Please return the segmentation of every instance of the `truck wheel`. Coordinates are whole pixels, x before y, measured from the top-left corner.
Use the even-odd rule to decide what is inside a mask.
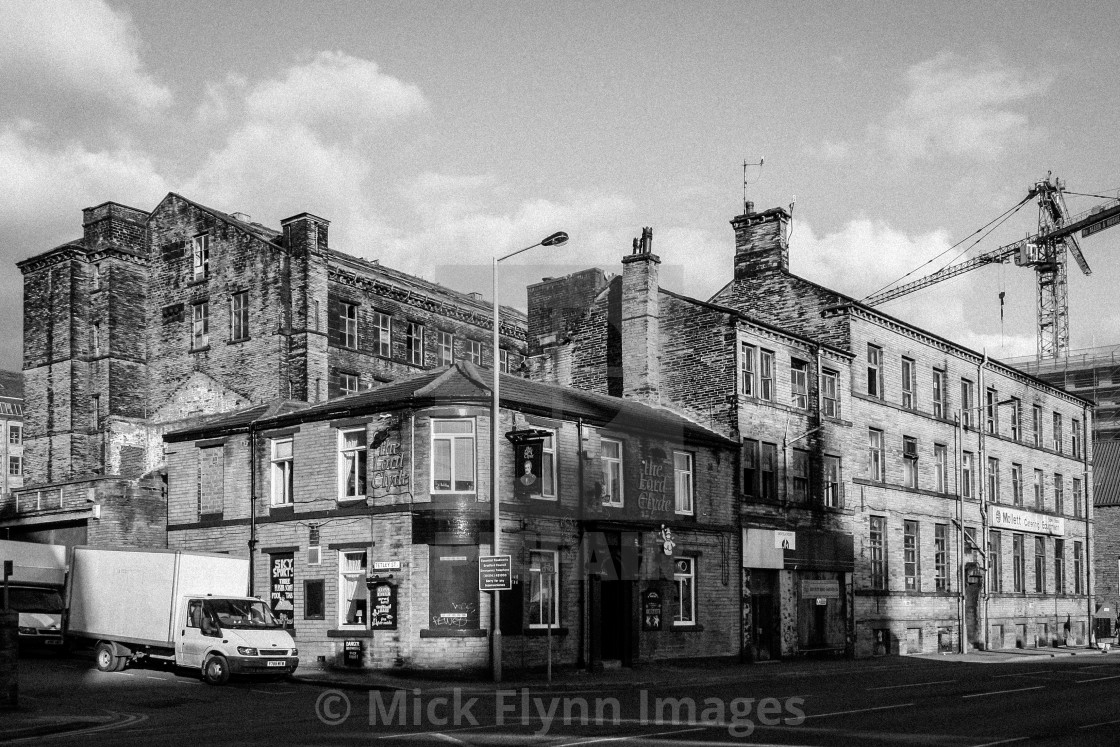
[[[106,672],[120,671],[123,667],[124,662],[123,657],[117,657],[114,646],[110,643],[102,642],[96,647],[95,654],[95,659],[96,667],[99,671]]]
[[[224,657],[218,655],[214,655],[207,659],[203,666],[203,680],[209,684],[217,686],[225,684],[228,680],[230,675],[227,663]]]

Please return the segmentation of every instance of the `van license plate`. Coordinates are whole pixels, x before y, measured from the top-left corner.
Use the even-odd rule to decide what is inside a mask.
[[[267,662],[267,666],[272,667],[283,667],[287,665],[286,661],[271,661]]]
[[[59,639],[48,639],[44,641],[46,645],[61,645],[62,641]]]

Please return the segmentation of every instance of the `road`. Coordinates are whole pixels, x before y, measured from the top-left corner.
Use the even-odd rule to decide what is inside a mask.
[[[105,722],[85,730],[27,740],[23,743],[100,745],[348,744],[585,745],[623,742],[706,747],[748,744],[819,745],[921,744],[925,745],[1066,744],[1120,744],[1120,654],[1033,659],[1013,664],[976,664],[905,658],[767,665],[695,673],[704,683],[687,683],[688,669],[673,684],[613,685],[592,689],[575,685],[495,692],[490,685],[434,685],[421,691],[375,692],[329,688],[289,681],[241,681],[219,688],[205,685],[188,672],[143,667],[103,674],[72,658],[21,660],[21,698],[40,715],[71,713],[99,714]]]

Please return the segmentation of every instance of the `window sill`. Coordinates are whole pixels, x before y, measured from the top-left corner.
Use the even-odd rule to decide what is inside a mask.
[[[192,279],[187,281],[186,285],[189,287],[208,283],[209,275],[198,277],[192,277]]]
[[[210,350],[210,344],[205,344],[207,345],[195,348],[192,347],[189,352],[192,353],[197,353],[206,352]]]
[[[520,635],[530,637],[547,637],[549,633],[547,627],[528,627],[516,632],[510,633],[504,635]],[[570,633],[567,627],[554,627],[551,630],[551,636],[566,636]]]
[[[287,504],[273,505],[269,507],[269,513],[273,516],[290,516],[294,515],[294,504]]]
[[[374,631],[364,628],[356,628],[352,629],[342,628],[340,629],[332,629],[327,631],[327,638],[372,638]]]
[[[420,638],[484,638],[488,636],[488,629],[477,628],[479,629],[449,629],[445,630],[437,629],[420,629]]]
[[[358,496],[356,497],[352,497],[338,498],[336,502],[341,507],[346,507],[353,506],[366,502],[366,496]]]
[[[252,337],[244,337],[236,339],[231,339],[226,342],[227,345],[234,345],[244,343],[250,341]]]
[[[691,632],[703,632],[704,628],[703,625],[692,623],[694,624],[670,624],[669,631],[686,633]]]

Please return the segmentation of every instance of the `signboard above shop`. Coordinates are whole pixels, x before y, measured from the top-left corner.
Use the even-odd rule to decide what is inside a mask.
[[[991,510],[991,527],[1017,531],[1060,536],[1065,534],[1064,528],[1065,520],[1060,517],[1041,514],[997,505],[992,505]]]

